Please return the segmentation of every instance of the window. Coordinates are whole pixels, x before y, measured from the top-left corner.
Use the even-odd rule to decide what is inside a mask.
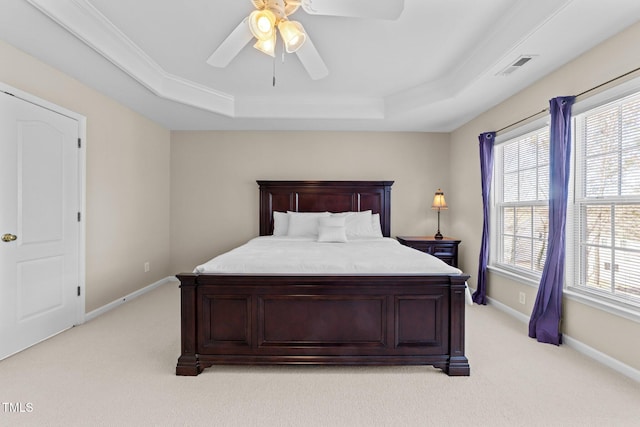
[[[575,202],[573,208],[573,260],[568,260],[573,267],[573,278],[567,285],[575,290],[633,305],[640,305],[640,281],[635,270],[640,263],[640,92],[576,116]]]
[[[637,268],[640,264],[640,79],[635,79],[574,104],[574,137],[567,217],[565,288],[575,296],[579,294],[615,313],[632,313],[635,319],[640,312],[640,279],[637,274]],[[494,169],[491,212],[492,226],[490,267],[531,284],[538,284],[544,267],[548,241],[549,147],[549,130],[544,118],[497,137],[494,149]]]
[[[548,229],[549,152],[549,128],[542,128],[507,141],[495,147],[494,205],[497,233],[495,240],[494,265],[526,276],[539,277],[543,269],[546,256]]]

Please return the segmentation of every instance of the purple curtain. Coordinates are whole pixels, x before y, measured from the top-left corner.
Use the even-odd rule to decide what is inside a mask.
[[[478,273],[477,288],[473,295],[473,301],[478,304],[486,305],[486,275],[489,253],[489,221],[490,201],[489,197],[492,177],[494,158],[494,143],[496,132],[487,132],[479,135],[479,139],[481,170],[481,179],[483,206],[483,229],[480,253],[479,258],[479,268]]]
[[[541,342],[559,345],[562,341],[562,336],[560,330],[560,323],[562,312],[562,295],[564,278],[565,256],[565,233],[569,175],[570,171],[571,133],[571,109],[576,97],[570,96],[550,99],[550,173],[549,196],[549,226],[547,255],[536,299],[529,324],[529,336]]]

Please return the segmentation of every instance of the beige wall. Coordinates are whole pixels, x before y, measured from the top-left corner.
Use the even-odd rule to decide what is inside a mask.
[[[435,233],[437,214],[429,208],[435,192],[439,186],[446,194],[449,189],[449,138],[447,134],[354,132],[172,132],[171,155],[171,205],[172,268],[174,272],[190,271],[198,264],[253,237],[258,236],[258,188],[255,180],[264,179],[295,180],[395,180],[391,193],[392,209],[391,235]],[[448,229],[448,211],[442,214],[441,229],[446,234]]]
[[[479,156],[478,151],[478,135],[482,132],[496,130],[501,128],[548,107],[548,100],[557,96],[577,94],[640,67],[640,57],[629,52],[636,52],[640,39],[640,23],[632,27],[609,40],[470,122],[451,134],[451,169],[456,171],[450,178],[452,190],[449,199],[459,207],[451,212],[452,228],[466,244],[461,252],[461,265],[463,270],[474,275],[471,282],[475,287],[478,265],[478,258],[482,226]],[[635,368],[640,370],[640,340],[630,338],[640,336],[640,324],[602,311],[565,298],[563,330],[567,335],[578,340]],[[529,316],[538,289],[494,274],[489,274],[488,294],[492,298]],[[523,305],[518,303],[518,292],[525,292],[527,304]]]
[[[86,312],[91,311],[169,275],[169,207],[170,135],[169,131],[83,84],[5,43],[0,40],[0,55],[2,62],[0,69],[0,81],[87,117],[87,162],[86,263]],[[151,271],[144,274],[144,264],[150,261]]]

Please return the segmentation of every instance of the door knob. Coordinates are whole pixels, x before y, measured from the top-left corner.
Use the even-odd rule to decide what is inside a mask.
[[[15,241],[17,238],[18,237],[12,234],[4,234],[2,237],[2,241],[4,242],[8,242]]]

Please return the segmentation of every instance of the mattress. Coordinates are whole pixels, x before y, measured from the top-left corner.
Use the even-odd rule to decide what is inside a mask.
[[[397,240],[389,238],[370,238],[350,240],[345,243],[322,243],[313,238],[298,237],[262,236],[250,240],[245,244],[218,256],[195,268],[195,273],[246,274],[371,274],[379,275],[424,274],[432,275],[437,274],[447,275],[463,273],[459,269],[451,266],[435,257],[400,244]]]

